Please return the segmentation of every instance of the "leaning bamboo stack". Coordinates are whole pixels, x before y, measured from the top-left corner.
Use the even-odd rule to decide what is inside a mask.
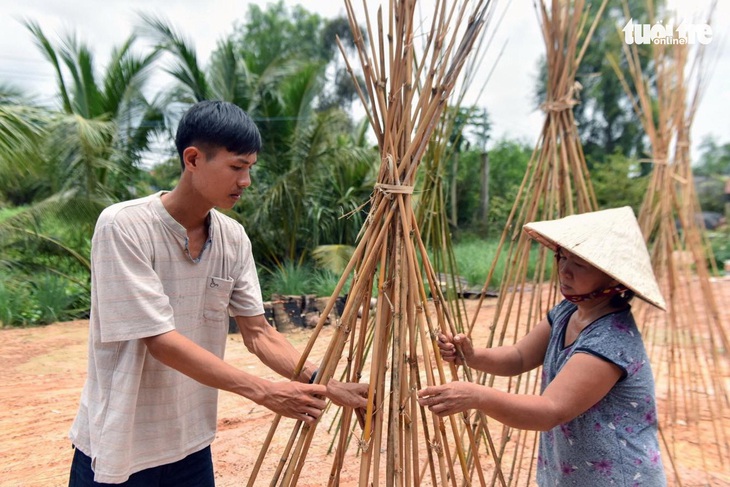
[[[369,381],[368,402],[358,442],[352,441],[353,411],[345,410],[341,416],[336,450],[327,473],[321,463],[313,467],[327,476],[328,485],[340,485],[343,466],[359,461],[358,485],[452,485],[467,480],[467,451],[475,449],[472,436],[461,440],[458,431],[462,417],[439,418],[419,406],[415,393],[424,386],[449,381],[435,343],[438,331],[454,331],[452,316],[445,305],[412,209],[412,194],[417,171],[431,136],[463,66],[481,33],[491,10],[491,1],[436,1],[423,52],[416,52],[414,39],[421,34],[415,14],[418,1],[392,0],[373,17],[364,2],[367,47],[350,0],[345,2],[367,91],[359,92],[380,148],[381,164],[377,183],[370,202],[371,208],[356,249],[327,307],[331,307],[349,277],[353,277],[345,307],[317,374],[317,383],[326,383],[333,375],[343,373],[349,381]],[[298,484],[316,428],[296,423],[283,450],[274,454],[279,459],[270,484],[288,486]],[[276,417],[248,483],[254,486],[280,422]],[[301,369],[321,330],[330,309],[325,310],[302,356]],[[482,486],[486,483],[483,472],[496,471],[497,466],[484,463],[488,458],[475,458]],[[367,313],[375,287],[378,295],[373,319]],[[346,348],[348,357],[343,371],[339,364]],[[356,444],[357,458],[347,447]],[[429,291],[434,302],[428,303]]]
[[[425,245],[430,251],[432,266],[437,273],[442,291],[455,322],[456,329],[461,332],[466,328],[467,313],[465,300],[460,298],[466,290],[466,284],[461,280],[452,243],[452,233],[458,222],[458,201],[459,185],[456,181],[460,162],[460,148],[468,143],[465,130],[468,124],[478,127],[474,142],[486,145],[488,127],[486,123],[486,112],[479,110],[476,104],[485,90],[490,76],[484,76],[483,69],[486,55],[493,38],[481,36],[471,55],[464,65],[461,76],[448,101],[448,106],[440,118],[431,137],[423,160],[419,183],[420,193],[414,202],[416,217]],[[485,192],[488,187],[488,173],[484,174],[484,160],[482,160],[482,198],[487,198]],[[467,105],[467,94],[475,96]],[[485,28],[490,27],[488,18]],[[484,147],[483,159],[487,153]],[[450,209],[446,206],[450,200]],[[495,29],[500,24],[498,19]],[[487,215],[481,215],[485,220]]]
[[[522,230],[524,224],[532,221],[553,219],[598,209],[596,202],[572,110],[577,103],[580,86],[576,83],[575,76],[588,43],[606,4],[604,0],[592,25],[587,25],[588,7],[583,0],[569,1],[553,0],[549,6],[544,2],[539,3],[539,18],[546,47],[546,99],[542,106],[545,116],[544,124],[507,222],[483,290],[482,299],[491,282],[494,271],[502,259],[506,262],[487,347],[511,344],[528,332],[557,301],[556,280],[551,278],[553,256],[542,246],[533,246]],[[534,466],[537,438],[536,433],[502,426],[497,446],[499,462],[509,485],[522,486],[534,481]],[[488,375],[480,375],[479,382],[517,393],[532,394],[539,393],[539,371],[533,371],[507,381]],[[471,332],[478,317],[479,305],[471,323]],[[528,276],[531,263],[535,272]],[[478,437],[479,425],[473,425]],[[506,257],[502,255],[506,246]]]
[[[718,466],[727,469],[730,452],[730,397],[727,384],[730,344],[726,328],[721,320],[716,296],[711,283],[708,267],[717,269],[703,242],[703,228],[696,218],[700,210],[692,176],[690,150],[690,131],[705,80],[703,44],[651,44],[652,79],[643,74],[636,45],[623,47],[635,89],[631,89],[627,80],[620,78],[650,141],[653,170],[648,189],[639,214],[639,222],[649,246],[654,270],[668,305],[667,313],[654,313],[648,306],[638,307],[637,314],[647,346],[656,380],[660,427],[666,450],[665,465],[671,469],[670,478],[679,485],[702,478],[709,485]],[[687,458],[684,453],[699,440],[699,458]],[[614,60],[615,71],[621,75]]]

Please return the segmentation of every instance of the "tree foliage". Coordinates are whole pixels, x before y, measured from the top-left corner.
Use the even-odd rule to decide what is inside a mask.
[[[703,211],[722,213],[726,212],[727,197],[724,191],[730,180],[730,143],[720,144],[713,138],[708,138],[702,141],[700,148],[701,153],[697,163],[693,168],[700,206]]]
[[[89,252],[94,223],[100,211],[111,203],[175,186],[181,172],[172,143],[178,117],[190,104],[207,99],[227,100],[245,109],[258,124],[265,142],[249,188],[230,215],[243,223],[253,242],[257,262],[270,269],[286,269],[313,261],[328,265],[345,260],[364,222],[378,164],[378,153],[367,137],[367,120],[355,124],[348,109],[356,89],[333,39],[340,36],[346,49],[353,42],[346,18],[324,19],[300,6],[292,7],[280,0],[264,8],[254,5],[228,35],[222,37],[210,59],[203,64],[192,41],[163,18],[142,14],[137,32],[111,51],[108,65],[100,67],[92,49],[71,33],[54,42],[36,22],[25,21],[29,33],[53,70],[56,81],[58,106],[39,106],[21,90],[0,82],[0,300],[8,304],[0,313],[2,323],[38,323],[80,316],[88,310]],[[427,155],[415,200],[426,202],[425,191],[439,192],[448,230],[496,237],[502,232],[533,151],[523,142],[505,139],[496,142],[489,151],[488,211],[485,217],[480,195],[490,123],[486,110],[471,107],[451,110],[439,136],[445,139],[441,152]],[[637,209],[646,183],[637,161],[645,148],[639,126],[606,57],[621,48],[616,26],[625,24],[622,10],[613,6],[599,26],[578,74],[583,88],[576,115],[592,171],[593,183],[600,206],[630,205]],[[714,209],[717,188],[730,176],[730,145],[706,140],[695,173],[702,188],[703,208]],[[152,94],[148,78],[162,67],[173,83]],[[162,137],[164,148],[154,147],[163,163],[148,169],[140,161]],[[629,0],[632,16],[644,22],[643,0]],[[139,39],[153,40],[153,47],[141,48]]]
[[[646,149],[646,142],[641,125],[625,92],[609,61],[609,55],[618,60],[627,80],[632,83],[622,51],[624,42],[622,29],[631,17],[637,23],[650,23],[663,8],[664,0],[653,2],[654,12],[648,12],[646,0],[627,0],[628,16],[623,7],[623,2],[609,2],[593,33],[589,44],[576,74],[576,80],[579,84],[578,103],[573,110],[587,162],[591,168],[596,164],[607,162],[607,158],[618,152],[630,157],[642,157]],[[541,74],[536,89],[536,99],[539,106],[545,99],[546,64],[542,58],[539,68]],[[640,60],[647,77],[651,77],[650,46],[639,46]],[[588,6],[587,26],[591,25],[600,7],[600,2],[594,2]],[[643,171],[649,170],[650,166],[643,166]]]

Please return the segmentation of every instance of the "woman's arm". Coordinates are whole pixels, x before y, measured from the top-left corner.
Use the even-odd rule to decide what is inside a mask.
[[[470,339],[461,333],[453,338],[449,335],[440,335],[438,341],[440,352],[444,360],[462,364],[460,350],[468,367],[499,376],[514,376],[535,368],[542,364],[550,336],[550,325],[545,318],[515,345],[475,349]]]
[[[438,386],[427,387],[419,392],[419,403],[440,416],[448,415],[471,409],[479,409],[489,416],[509,426],[521,429],[546,431],[573,419],[587,410],[603,398],[621,377],[622,371],[619,367],[595,356],[583,353],[576,353],[566,364],[560,372],[540,396],[508,393],[474,383],[457,381]]]

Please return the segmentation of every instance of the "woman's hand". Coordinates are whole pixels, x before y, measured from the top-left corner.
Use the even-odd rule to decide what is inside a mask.
[[[334,379],[330,379],[327,385],[327,397],[334,403],[340,406],[353,408],[360,426],[364,429],[365,425],[365,417],[367,405],[367,400],[369,388],[369,384],[349,382],[346,383],[340,382]]]
[[[454,363],[458,365],[468,365],[474,358],[474,349],[471,341],[465,334],[457,334],[455,337],[450,334],[439,334],[437,342],[441,356],[445,361]]]
[[[487,389],[487,387],[469,382],[461,381],[455,381],[450,383],[436,386],[426,387],[418,392],[418,401],[421,406],[428,407],[430,411],[440,416],[450,415],[472,409],[478,409],[481,397]]]

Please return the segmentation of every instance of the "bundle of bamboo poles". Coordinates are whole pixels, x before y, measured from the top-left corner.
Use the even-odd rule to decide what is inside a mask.
[[[371,209],[356,249],[303,354],[299,369],[303,366],[337,297],[349,277],[353,277],[345,306],[319,369],[317,383],[325,383],[337,373],[353,383],[364,377],[369,381],[368,401],[359,442],[352,442],[353,412],[346,409],[341,416],[336,450],[329,473],[328,485],[338,485],[346,457],[351,464],[353,455],[347,456],[348,445],[357,443],[359,462],[358,485],[442,485],[468,482],[467,462],[474,462],[482,485],[486,484],[483,473],[491,468],[479,456],[467,460],[467,451],[476,451],[474,437],[461,438],[458,427],[463,418],[440,419],[418,404],[415,393],[424,386],[447,382],[447,372],[436,349],[437,332],[455,330],[427,253],[412,209],[412,193],[419,164],[461,70],[475,45],[491,12],[492,1],[458,1],[436,0],[423,51],[417,53],[415,39],[421,35],[415,13],[418,2],[413,0],[392,0],[373,17],[364,2],[367,47],[350,0],[345,3],[365,83],[365,92],[359,91],[380,149],[381,163],[377,184],[371,198]],[[297,485],[316,429],[297,422],[283,451],[275,453],[278,463],[270,485]],[[276,417],[248,482],[254,485],[281,420]],[[375,287],[377,291],[377,304],[372,319],[367,312]],[[345,347],[348,355],[344,369],[339,366]],[[497,465],[490,466],[498,478],[502,478]],[[491,445],[488,430],[482,429],[484,438]],[[347,60],[348,68],[355,78],[353,68]]]
[[[450,96],[447,109],[443,112],[431,137],[423,161],[419,184],[420,192],[414,202],[417,223],[426,246],[430,252],[432,265],[439,278],[441,287],[454,320],[456,329],[461,332],[465,329],[467,317],[465,300],[459,299],[465,290],[465,285],[460,276],[452,243],[452,229],[457,226],[459,185],[457,181],[460,153],[459,147],[468,143],[464,129],[470,124],[478,129],[475,142],[483,144],[481,181],[482,185],[482,198],[487,198],[488,174],[485,170],[486,144],[488,126],[478,124],[487,123],[485,114],[476,105],[486,88],[490,75],[485,76],[479,68],[484,66],[486,56],[493,37],[481,36],[469,59],[465,62],[459,82]],[[475,98],[467,105],[467,95],[476,93]],[[451,206],[447,212],[447,198]],[[485,214],[480,217],[487,219]]]
[[[660,428],[673,472],[671,476],[677,484],[703,476],[708,483],[718,463],[710,464],[713,457],[725,468],[730,457],[730,396],[726,380],[730,367],[728,334],[720,315],[708,268],[718,270],[703,238],[702,224],[695,219],[700,210],[691,171],[690,131],[705,81],[704,45],[676,44],[651,44],[653,76],[649,79],[643,75],[636,45],[623,47],[635,89],[623,77],[614,59],[613,64],[629,96],[650,142],[653,167],[650,183],[639,214],[639,222],[650,249],[653,267],[668,306],[667,313],[655,313],[642,306],[637,313],[656,378]],[[686,446],[700,440],[699,459],[685,457]]]
[[[587,27],[588,9],[584,0],[566,1],[553,0],[549,7],[544,1],[540,2],[538,15],[546,48],[547,88],[545,101],[542,105],[545,120],[522,183],[515,200],[483,289],[482,299],[502,258],[507,259],[486,347],[513,344],[531,329],[557,301],[556,280],[550,279],[553,257],[541,246],[533,246],[522,230],[524,224],[533,221],[559,218],[572,214],[596,210],[597,206],[572,110],[575,105],[580,87],[576,82],[576,73],[594,30],[607,2],[603,1],[592,24]],[[494,434],[498,461],[509,485],[528,485],[533,479],[537,437],[535,432],[516,430],[503,425],[501,435]],[[499,387],[515,393],[534,394],[538,392],[539,376],[536,370],[506,381],[500,380]],[[495,386],[497,377],[482,374],[478,379],[480,383]],[[469,333],[473,334],[481,303],[471,321]],[[480,424],[473,424],[473,435],[480,438]],[[527,276],[531,260],[534,264],[534,275]],[[506,257],[502,255],[507,244]]]

